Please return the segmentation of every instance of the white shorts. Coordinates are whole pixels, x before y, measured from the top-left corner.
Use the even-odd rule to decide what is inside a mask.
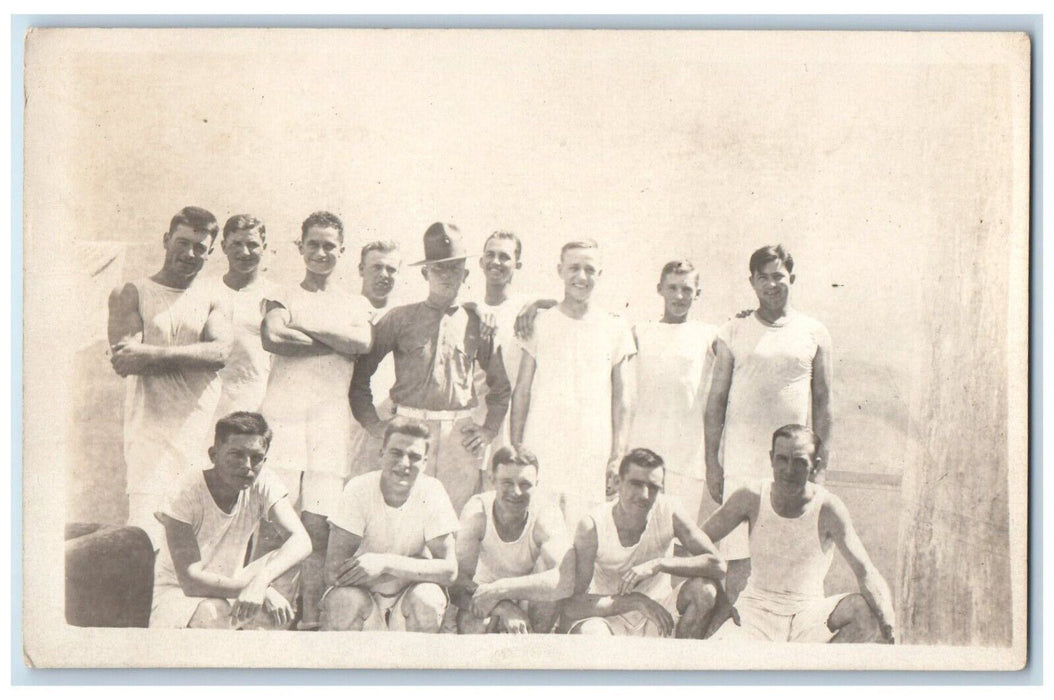
[[[402,609],[402,604],[407,593],[420,583],[414,583],[393,594],[389,595],[371,591],[370,596],[373,602],[373,610],[363,623],[362,631],[407,631],[406,617]],[[326,597],[335,587],[329,587],[324,593],[318,604],[321,610]]]
[[[272,472],[281,478],[289,493],[289,499],[299,513],[308,512],[327,517],[336,513],[339,506],[345,483],[343,476],[322,472],[306,472],[272,469]]]
[[[835,607],[850,593],[844,593],[816,600],[808,604],[795,614],[777,614],[766,609],[764,601],[749,595],[741,595],[734,605],[740,616],[740,626],[736,625],[733,619],[728,619],[710,639],[715,640],[762,640],[780,642],[828,643],[835,634],[826,624]]]
[[[605,623],[614,636],[661,637],[660,630],[645,616],[641,613],[635,611],[618,615],[586,618],[577,621],[568,628],[568,633],[573,633],[576,629],[589,620],[599,620]],[[679,619],[679,614],[677,610],[677,602],[679,594],[684,582],[683,581],[671,590],[663,599],[658,601],[672,615],[675,625]]]

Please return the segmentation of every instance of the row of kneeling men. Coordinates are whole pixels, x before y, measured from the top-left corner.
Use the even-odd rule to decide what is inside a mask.
[[[425,474],[432,435],[426,422],[397,418],[386,426],[378,469],[348,481],[330,526],[324,568],[320,623],[321,630],[372,630],[600,634],[820,642],[893,642],[894,620],[889,588],[870,560],[841,501],[823,487],[819,438],[805,425],[784,425],[772,435],[772,478],[737,489],[700,527],[675,499],[664,496],[664,459],[647,448],[634,448],[620,461],[615,497],[570,525],[538,482],[538,460],[526,446],[497,449],[490,462],[494,490],[472,496],[458,518],[441,482]],[[238,411],[217,421],[208,469],[194,473],[176,489],[158,515],[167,535],[157,561],[151,627],[302,629],[296,610],[299,574],[313,546],[281,481],[265,467],[272,432],[261,414]],[[749,527],[752,570],[744,589],[731,599],[725,587],[725,565],[713,544],[745,522]],[[823,583],[837,547],[857,576],[860,592],[826,596]],[[284,541],[269,551],[249,543],[265,520],[284,532]]]

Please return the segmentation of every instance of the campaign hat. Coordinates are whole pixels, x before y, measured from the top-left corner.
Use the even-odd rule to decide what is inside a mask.
[[[471,257],[465,249],[460,231],[455,225],[447,223],[437,222],[429,226],[423,237],[423,242],[425,258],[410,265],[412,266],[427,265]]]

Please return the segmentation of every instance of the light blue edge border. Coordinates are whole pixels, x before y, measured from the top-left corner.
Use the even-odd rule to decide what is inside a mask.
[[[801,16],[683,15],[511,15],[331,16],[189,15],[11,15],[11,264],[11,416],[11,502],[12,524],[11,579],[11,685],[268,685],[291,684],[332,685],[657,685],[680,684],[703,685],[1038,685],[1042,683],[1042,507],[1042,345],[1042,15],[805,15]],[[505,28],[896,30],[923,31],[1023,31],[1032,37],[1032,100],[1030,275],[1030,375],[1029,663],[1025,670],[1011,673],[799,671],[690,671],[450,671],[175,669],[27,669],[22,658],[22,453],[22,294],[23,68],[25,32],[32,27],[174,27]]]

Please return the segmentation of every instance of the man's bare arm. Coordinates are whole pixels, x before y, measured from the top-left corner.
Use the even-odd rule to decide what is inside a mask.
[[[426,544],[433,558],[429,559],[422,559],[389,554],[385,556],[385,573],[400,579],[418,582],[430,582],[445,586],[453,585],[457,576],[457,565],[455,539],[453,532],[429,540]]]
[[[636,365],[634,356],[629,356],[617,364],[611,371],[612,393],[612,442],[609,462],[613,461],[617,462],[629,449],[629,442],[630,428],[633,418],[636,394]]]
[[[829,454],[830,442],[833,431],[833,416],[831,407],[832,363],[832,351],[830,346],[829,339],[825,338],[818,347],[813,360],[811,387],[812,417],[813,429],[823,442],[819,456],[825,466],[829,464]]]
[[[673,522],[675,535],[690,556],[684,557],[670,557],[664,558],[661,570],[672,575],[686,577],[703,577],[719,582],[723,581],[726,569],[726,563],[718,554],[715,546],[711,540],[695,522],[694,518],[688,517],[681,507],[677,506],[674,511]]]
[[[138,290],[134,284],[128,283],[121,287],[115,288],[111,293],[108,300],[108,321],[107,330],[108,340],[111,350],[116,350],[119,346],[131,342],[142,342],[144,329],[143,319],[140,315],[138,308],[139,297]]]
[[[575,561],[572,544],[567,536],[560,511],[553,509],[540,512],[534,528],[534,539],[538,546],[542,570],[519,577],[501,579],[486,585],[488,597],[497,600],[548,602],[560,600],[568,597],[573,593],[575,577]]]
[[[828,492],[820,514],[821,526],[832,538],[856,577],[861,593],[878,618],[882,635],[892,642],[895,635],[895,613],[888,584],[872,562],[857,534],[851,520],[848,510],[838,497]]]
[[[476,571],[482,538],[484,534],[486,518],[482,508],[467,509],[462,514],[456,539],[456,554],[458,565],[458,576],[450,591],[451,601],[460,608],[467,609],[478,585],[473,581]]]
[[[587,516],[580,523],[574,539],[575,575],[574,594],[563,603],[563,613],[569,622],[592,617],[606,617],[632,611],[640,611],[643,594],[633,593],[622,595],[605,595],[588,593],[592,578],[598,544],[596,528],[593,519]]]
[[[273,301],[268,301],[265,314],[261,324],[261,343],[264,350],[273,354],[291,357],[299,357],[325,355],[333,353],[333,349],[304,332],[290,327],[291,317],[285,306]]]
[[[281,530],[289,535],[279,548],[272,553],[267,562],[254,578],[253,582],[266,587],[276,579],[311,555],[312,546],[309,536],[288,498],[282,498],[271,507],[270,518]]]
[[[759,494],[749,487],[741,487],[733,492],[717,510],[703,523],[701,530],[711,542],[718,542],[725,537],[743,522],[749,522],[752,513],[756,513],[760,498]]]
[[[130,284],[119,291],[115,290],[110,299],[110,317],[108,323],[108,335],[113,353],[111,363],[120,376],[157,374],[183,369],[220,370],[225,365],[231,351],[232,337],[230,311],[222,301],[214,302],[200,336],[200,342],[183,345],[162,346],[143,343],[143,322],[138,311],[138,291]]]
[[[362,537],[335,525],[331,524],[324,567],[324,582],[327,587],[335,586],[343,565],[354,556],[360,546]]]
[[[185,595],[192,597],[231,598],[239,594],[253,578],[264,562],[248,567],[232,577],[213,572],[206,571],[201,561],[200,549],[191,525],[173,518],[167,515],[161,514],[160,518],[166,533],[166,540],[179,584]]]
[[[530,406],[533,380],[537,365],[534,358],[527,352],[522,352],[521,361],[516,384],[513,392],[510,422],[510,434],[511,442],[515,445],[521,445],[523,440],[526,422]]]
[[[364,314],[359,318],[344,315],[338,315],[342,322],[335,324],[324,323],[317,318],[311,326],[299,326],[293,323],[293,329],[298,330],[330,348],[335,352],[348,356],[353,356],[366,353],[370,350],[372,336],[371,325],[368,317]]]
[[[722,340],[715,339],[713,346],[715,356],[710,391],[706,405],[704,420],[706,479],[709,492],[714,502],[721,503],[724,495],[724,473],[719,457],[722,434],[724,429],[727,406],[734,364],[734,360],[730,351]]]

